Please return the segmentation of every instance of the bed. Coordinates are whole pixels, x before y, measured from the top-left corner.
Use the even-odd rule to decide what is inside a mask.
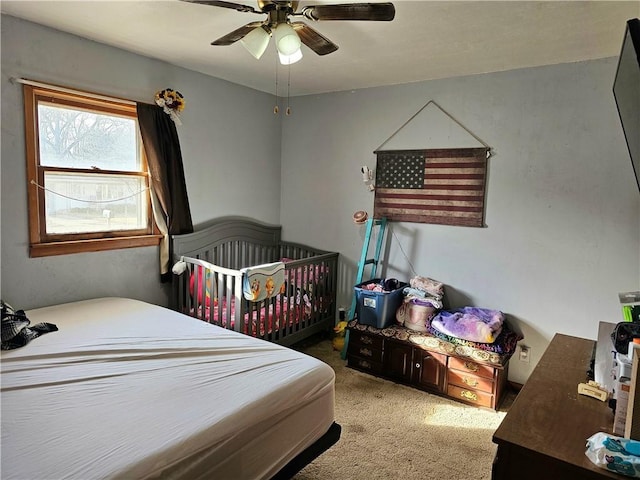
[[[296,343],[322,331],[329,331],[335,326],[338,253],[321,250],[304,245],[281,240],[281,227],[267,224],[243,217],[226,217],[214,220],[190,234],[172,236],[172,249],[174,263],[174,285],[173,306],[177,311],[222,327],[286,346]],[[242,292],[248,269],[281,262],[283,270],[282,285],[271,297],[256,301],[248,300]]]
[[[302,353],[209,324],[165,308],[130,299],[100,298],[26,311],[31,323],[49,322],[59,329],[31,340],[26,346],[1,352],[2,458],[2,479],[118,478],[139,479],[287,479],[340,438],[340,426],[334,422],[334,372],[328,365]]]

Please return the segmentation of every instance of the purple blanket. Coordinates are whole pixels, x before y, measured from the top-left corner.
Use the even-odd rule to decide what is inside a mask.
[[[510,328],[507,320],[505,319],[502,330],[493,343],[489,343],[475,342],[447,335],[434,328],[430,323],[428,327],[427,333],[455,345],[467,346],[476,349],[483,350],[499,354],[508,358],[515,352],[518,342],[524,338],[521,334],[514,331]]]
[[[431,323],[432,327],[445,334],[451,336],[474,342],[485,343],[493,343],[501,331],[504,320],[504,314],[497,310],[492,310],[474,307],[464,307],[454,311],[442,311],[434,317]]]

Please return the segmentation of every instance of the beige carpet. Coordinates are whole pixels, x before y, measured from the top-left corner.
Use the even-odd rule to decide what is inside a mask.
[[[336,373],[336,421],[343,427],[340,441],[294,477],[297,480],[327,480],[331,479],[360,480],[388,479],[417,480],[441,479],[452,480],[489,480],[496,447],[490,439],[506,413],[505,408],[511,401],[508,397],[498,412],[469,406],[358,372],[346,367],[338,352],[333,350],[329,340],[300,347],[303,352],[320,359],[332,366]]]

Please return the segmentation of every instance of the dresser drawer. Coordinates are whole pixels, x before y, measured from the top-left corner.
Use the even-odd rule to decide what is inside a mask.
[[[381,363],[383,360],[383,353],[382,349],[356,343],[350,343],[348,349],[349,354],[355,356],[359,357],[363,359]]]
[[[374,373],[383,373],[383,366],[382,362],[378,362],[368,359],[357,356],[351,355],[347,355],[347,363],[349,367],[354,368],[359,370],[368,371]]]
[[[447,395],[452,398],[471,404],[490,408],[494,408],[493,401],[493,395],[485,392],[480,391],[475,389],[459,387],[455,385],[449,384],[447,390]]]
[[[451,369],[448,370],[448,383],[451,384],[456,385],[464,389],[473,389],[482,391],[490,394],[494,392],[494,379],[483,377],[467,371],[462,371]]]
[[[466,360],[460,359],[456,357],[449,357],[449,368],[458,370],[462,372],[470,373],[476,376],[488,378],[493,379],[494,375],[494,367],[477,363],[470,360]]]
[[[349,343],[350,347],[353,344],[359,347],[361,346],[369,348],[378,351],[382,351],[383,343],[383,338],[378,336],[373,335],[369,333],[355,330],[350,331]]]

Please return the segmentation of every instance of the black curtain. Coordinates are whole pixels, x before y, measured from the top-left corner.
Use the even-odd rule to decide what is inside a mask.
[[[169,235],[188,233],[193,232],[193,227],[186,187],[180,144],[175,123],[159,106],[150,104],[138,103],[137,108],[138,120],[144,147],[149,167],[151,187],[157,199],[167,227],[164,242],[160,248],[169,249]],[[169,281],[171,277],[169,262],[171,262],[171,252],[165,251],[166,259],[161,261],[161,281]]]

